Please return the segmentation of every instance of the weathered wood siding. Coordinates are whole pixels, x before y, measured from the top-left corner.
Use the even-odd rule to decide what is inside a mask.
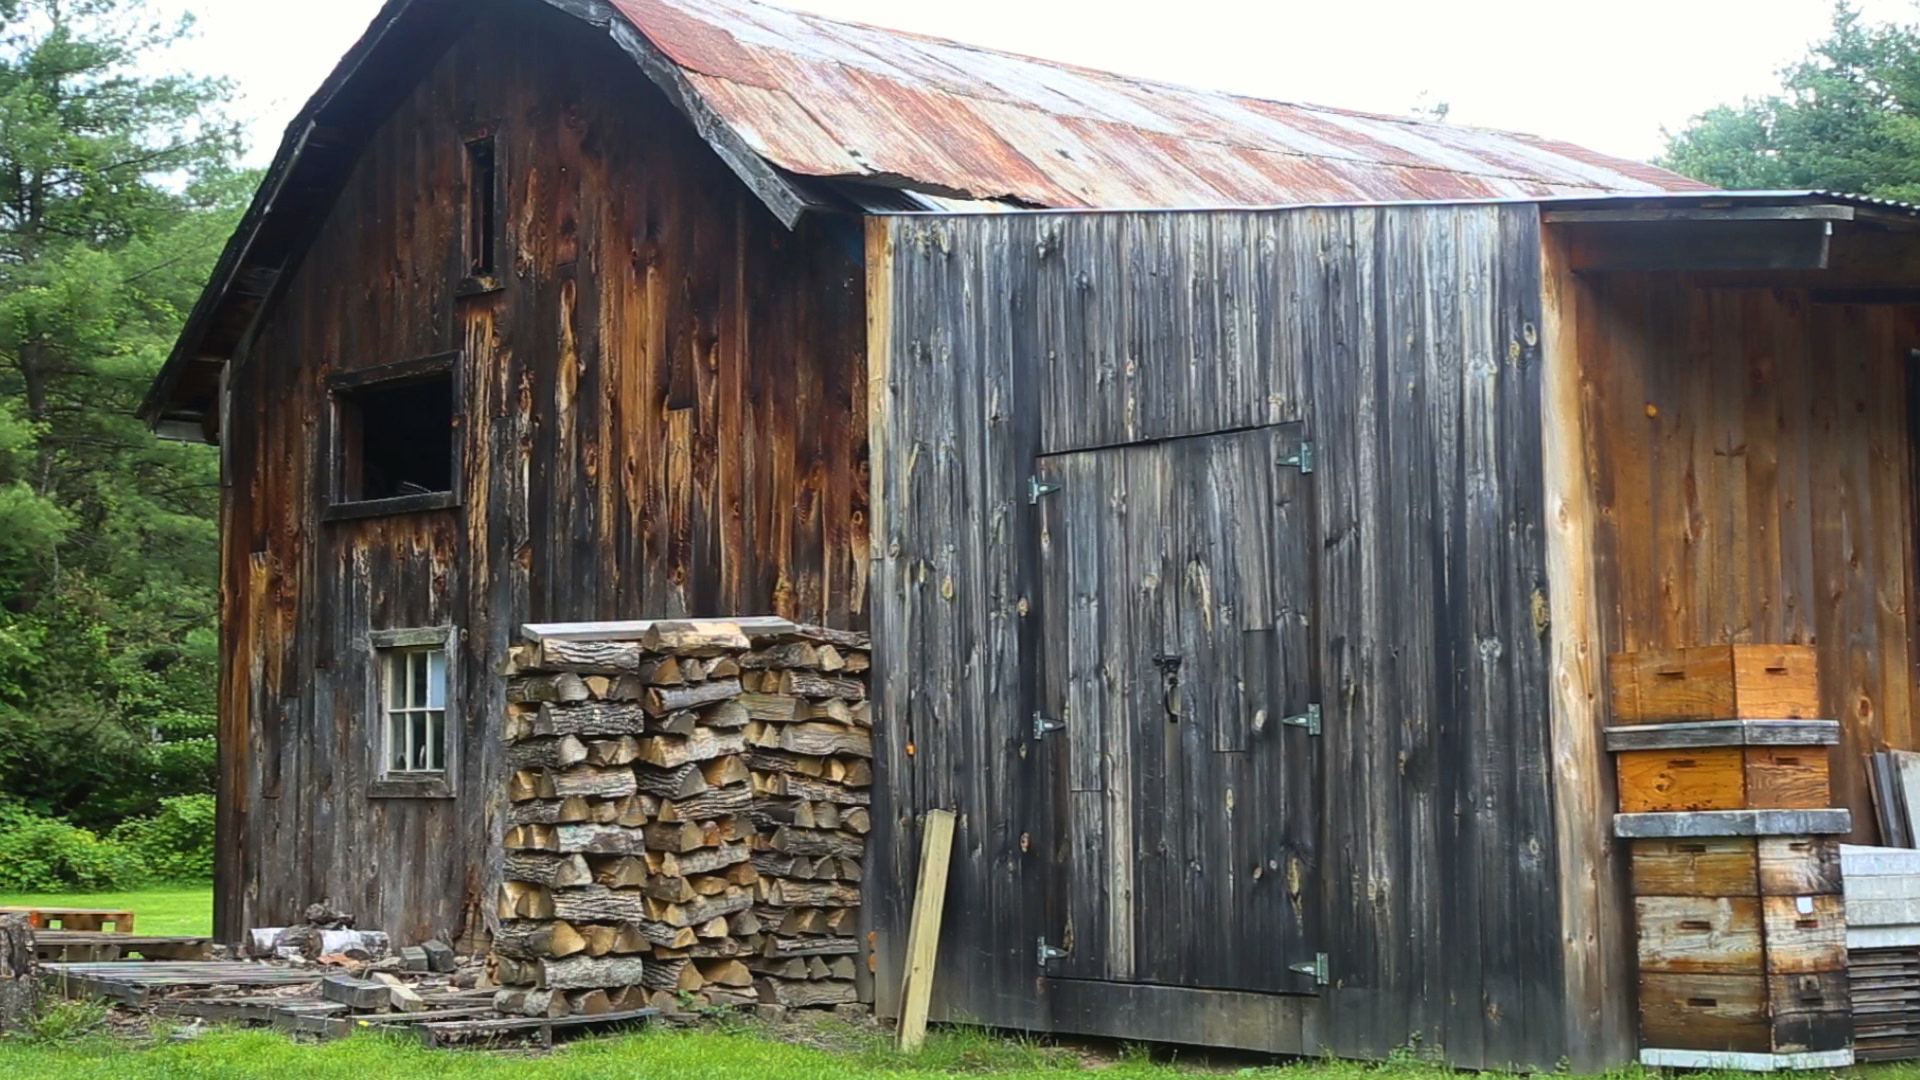
[[[405,940],[472,931],[487,900],[488,793],[500,788],[495,670],[523,622],[768,612],[848,627],[865,623],[866,529],[864,320],[857,229],[837,239],[814,227],[788,233],[761,207],[605,35],[541,5],[474,3],[444,54],[420,58],[422,79],[379,125],[314,244],[232,369],[225,526],[219,933],[232,940],[247,926],[283,923],[323,897]],[[322,524],[317,483],[328,373],[462,349],[464,478],[461,509]],[[371,630],[449,624],[459,628],[454,800],[368,798],[378,720],[368,693]],[[501,291],[461,298],[464,138],[478,124],[496,124],[507,190]]]
[[[1722,643],[1815,644],[1825,713],[1842,722],[1842,743],[1832,754],[1835,800],[1854,811],[1854,842],[1873,842],[1877,833],[1863,756],[1882,747],[1913,748],[1914,645],[1911,634],[1912,482],[1907,390],[1909,351],[1920,344],[1920,306],[1820,303],[1807,288],[1715,288],[1680,273],[1576,274],[1577,328],[1587,466],[1594,490],[1593,553],[1601,653]]]
[[[875,221],[868,235],[876,565],[874,607],[885,829],[877,832],[875,881],[911,881],[917,811],[955,807],[961,819],[936,996],[944,1014],[1012,1026],[1370,1057],[1412,1045],[1462,1065],[1555,1064],[1568,1050],[1549,749],[1542,490],[1539,227],[1534,207],[1437,207],[1155,214],[1020,215]],[[1301,421],[1319,459],[1311,481],[1318,573],[1315,675],[1325,715],[1314,903],[1332,982],[1317,995],[1267,995],[1039,976],[1035,940],[1060,941],[1068,909],[1049,877],[1071,857],[1060,836],[1069,796],[1066,741],[1032,739],[1046,637],[1059,625],[1039,581],[1039,516],[1026,487],[1043,455]],[[898,976],[908,897],[898,889],[876,895],[883,1007]],[[1186,792],[1191,815],[1219,814],[1219,793]]]

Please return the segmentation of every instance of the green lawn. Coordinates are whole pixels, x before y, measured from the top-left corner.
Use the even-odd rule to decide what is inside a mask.
[[[432,1076],[468,1080],[612,1080],[629,1077],[650,1080],[920,1080],[969,1074],[1005,1078],[1056,1078],[1093,1072],[1119,1080],[1160,1080],[1219,1073],[1325,1080],[1350,1080],[1367,1071],[1358,1066],[1317,1063],[1289,1068],[1253,1068],[1242,1064],[1199,1071],[1150,1062],[1142,1054],[1085,1065],[1077,1055],[989,1037],[976,1031],[934,1032],[925,1051],[907,1058],[876,1045],[833,1051],[765,1039],[753,1033],[662,1031],[658,1033],[582,1041],[566,1045],[551,1056],[470,1051],[428,1051],[405,1039],[365,1036],[323,1045],[297,1044],[265,1032],[225,1032],[145,1049],[130,1049],[95,1040],[58,1048],[0,1041],[0,1075],[50,1080],[142,1080],[271,1078],[275,1080],[413,1080]],[[1395,1069],[1396,1076],[1445,1075],[1434,1069]]]
[[[210,886],[168,886],[126,893],[41,895],[0,893],[0,907],[36,905],[125,909],[135,913],[135,929],[139,934],[169,936],[209,936],[212,932],[212,892]]]

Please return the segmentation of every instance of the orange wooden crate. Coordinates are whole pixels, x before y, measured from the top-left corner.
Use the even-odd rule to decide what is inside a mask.
[[[1816,651],[1810,646],[1765,645],[1723,645],[1615,654],[1609,659],[1614,724],[1631,724],[1730,719],[1814,719],[1820,716]]]
[[[1635,750],[1615,754],[1620,810],[1626,813],[1750,809],[1818,809],[1831,805],[1828,753],[1824,746],[1733,746],[1662,750]]]

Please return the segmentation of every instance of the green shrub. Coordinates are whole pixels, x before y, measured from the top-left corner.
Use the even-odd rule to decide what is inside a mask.
[[[137,856],[153,879],[175,883],[199,883],[213,880],[216,802],[212,795],[187,795],[163,799],[159,813],[152,817],[125,823],[114,830],[112,840],[123,845]]]
[[[56,819],[10,813],[0,823],[0,892],[116,891],[137,887],[148,878],[142,859],[130,847],[112,839],[104,839],[87,830]]]

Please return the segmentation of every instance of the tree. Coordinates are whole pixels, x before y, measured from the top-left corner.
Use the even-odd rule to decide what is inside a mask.
[[[1694,119],[1685,130],[1671,137],[1660,165],[1726,189],[1827,189],[1907,201],[1920,200],[1920,27],[1868,24],[1849,3],[1836,3],[1829,36],[1811,47],[1807,58],[1782,70],[1782,94],[1715,108]]]
[[[191,24],[161,25],[139,0],[0,0],[0,792],[96,828],[155,808],[163,796],[209,789],[217,613],[217,461],[207,448],[157,442],[133,415],[232,225],[249,181],[235,171],[239,133],[221,111],[229,89],[221,81],[151,73]]]

